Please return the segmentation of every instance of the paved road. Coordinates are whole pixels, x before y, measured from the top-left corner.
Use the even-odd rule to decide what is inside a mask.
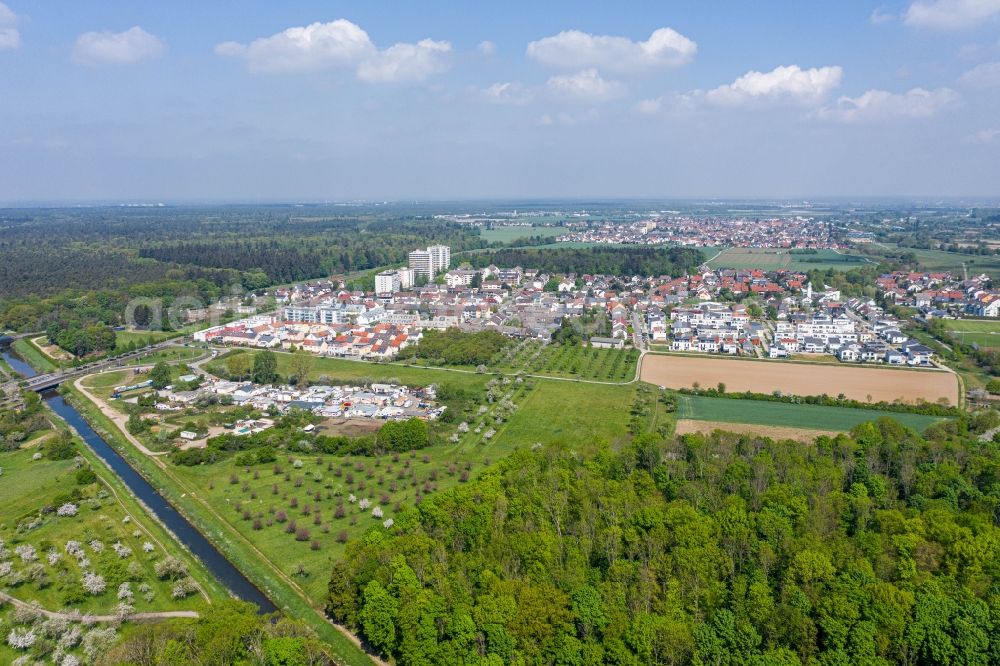
[[[635,309],[632,312],[633,338],[633,343],[635,348],[640,351],[645,351],[648,347],[648,342],[646,330],[639,313]]]
[[[178,339],[169,339],[155,344],[111,359],[104,359],[80,366],[37,375],[24,381],[29,389],[38,390],[89,374],[112,368],[125,366],[128,362],[151,354],[168,347],[176,345]],[[10,381],[0,385],[0,393],[6,393],[17,389],[19,381]]]

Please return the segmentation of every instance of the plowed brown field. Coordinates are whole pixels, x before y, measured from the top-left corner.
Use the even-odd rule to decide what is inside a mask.
[[[832,396],[843,394],[848,398],[861,401],[901,401],[914,403],[920,400],[935,402],[944,397],[952,405],[957,404],[959,389],[956,376],[948,371],[900,369],[884,367],[793,363],[786,361],[759,361],[707,356],[703,358],[676,355],[648,354],[643,357],[640,379],[650,383],[671,388],[690,388],[696,382],[703,388],[715,387],[719,382],[724,382],[728,391],[748,391],[768,393],[778,390],[785,394],[805,396],[826,394]]]

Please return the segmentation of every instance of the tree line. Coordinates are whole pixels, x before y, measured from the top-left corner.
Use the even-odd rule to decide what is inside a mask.
[[[658,276],[665,275],[678,277],[695,270],[704,260],[703,252],[695,248],[680,247],[660,248],[636,247],[597,247],[584,248],[558,248],[526,249],[512,248],[486,251],[470,255],[469,260],[475,267],[482,268],[493,264],[506,267],[520,266],[552,273]]]

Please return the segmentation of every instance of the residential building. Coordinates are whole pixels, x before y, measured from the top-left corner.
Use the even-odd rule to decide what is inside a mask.
[[[392,270],[388,270],[377,273],[375,279],[375,291],[377,295],[387,295],[392,294],[400,290],[401,286],[401,280],[398,271]]]

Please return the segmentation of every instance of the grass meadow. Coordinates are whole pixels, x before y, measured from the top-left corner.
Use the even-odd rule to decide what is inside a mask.
[[[849,270],[863,265],[866,261],[863,257],[845,254],[840,254],[829,249],[820,249],[814,254],[806,254],[792,250],[771,248],[727,248],[709,262],[711,268],[752,269],[756,268],[767,271],[774,270],[790,270],[805,271],[819,269]]]
[[[885,416],[893,419],[908,427],[921,431],[937,421],[938,417],[915,414],[829,406],[745,400],[699,396],[679,395],[676,418],[733,423],[755,424],[821,430],[846,431],[861,423]]]
[[[966,344],[976,344],[983,348],[1000,348],[1000,320],[971,320],[961,319],[959,320],[946,320],[945,324],[948,331],[956,338]]]

